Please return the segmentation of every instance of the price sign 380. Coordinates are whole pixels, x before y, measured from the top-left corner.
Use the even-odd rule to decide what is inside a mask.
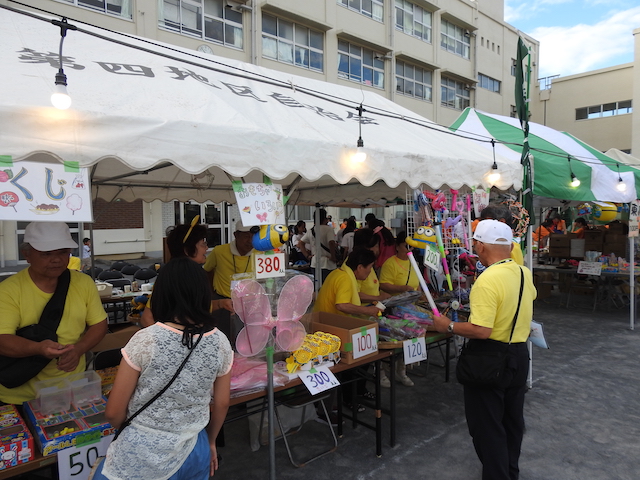
[[[254,256],[255,260],[254,271],[257,279],[277,277],[285,275],[285,264],[284,253],[276,253],[272,254],[257,254]]]

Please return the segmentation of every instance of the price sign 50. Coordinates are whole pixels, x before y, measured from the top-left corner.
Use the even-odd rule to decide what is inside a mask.
[[[352,335],[353,353],[353,358],[356,359],[378,351],[378,347],[375,328],[370,328],[364,331],[356,333]]]
[[[254,254],[255,261],[254,270],[257,279],[277,277],[285,275],[285,258],[284,253],[276,253],[272,254]]]

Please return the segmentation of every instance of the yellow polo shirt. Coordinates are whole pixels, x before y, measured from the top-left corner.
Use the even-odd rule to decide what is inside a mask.
[[[530,331],[530,324],[533,313],[533,302],[537,295],[533,282],[531,272],[528,268],[517,265],[513,260],[509,259],[489,266],[477,279],[470,292],[470,313],[469,322],[474,324],[492,329],[490,339],[508,343],[513,319],[518,303],[518,296],[521,282],[520,269],[524,272],[524,285],[521,304],[516,326],[512,339],[514,343],[524,342],[528,339]]]
[[[369,295],[374,296],[380,296],[380,283],[376,274],[373,268],[372,268],[368,277],[364,280],[357,280],[359,292]]]
[[[0,334],[14,334],[20,328],[37,323],[45,306],[53,294],[41,291],[31,279],[27,268],[0,283]],[[86,328],[99,323],[107,317],[94,282],[88,275],[75,271],[70,271],[71,278],[62,319],[57,330],[58,342],[63,345],[76,344],[84,333]],[[33,385],[36,381],[65,376],[84,371],[86,367],[83,355],[75,372],[68,373],[57,369],[57,362],[54,358],[38,375],[28,382],[18,387],[10,389],[0,385],[0,401],[15,404],[34,399],[36,395]]]
[[[235,242],[216,246],[208,256],[203,268],[206,272],[214,271],[213,288],[220,295],[231,298],[231,282],[233,274],[253,272],[253,267],[252,256],[253,250],[248,253],[244,256],[237,255],[232,252],[238,253],[235,247]]]
[[[418,290],[419,284],[418,278],[411,265],[410,260],[401,260],[395,255],[386,260],[381,269],[380,283],[386,283],[399,286],[408,285],[414,288],[414,290]]]
[[[357,296],[357,292],[353,293],[354,285],[352,277],[353,273],[340,268],[334,270],[329,274],[319,290],[313,309],[314,312],[326,312],[341,315],[346,315],[336,308],[336,304],[351,303],[357,305],[361,305]]]

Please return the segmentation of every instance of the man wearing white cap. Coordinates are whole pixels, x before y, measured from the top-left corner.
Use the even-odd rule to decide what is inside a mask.
[[[0,283],[0,354],[13,362],[12,358],[43,357],[44,367],[31,378],[7,379],[6,375],[19,369],[5,367],[5,372],[0,371],[3,384],[0,384],[0,402],[17,404],[35,398],[34,382],[85,371],[85,353],[95,346],[107,332],[107,316],[92,278],[78,271],[68,271],[67,266],[71,249],[79,247],[71,237],[68,226],[61,222],[34,222],[27,225],[21,250],[30,266]],[[57,325],[51,337],[58,339],[30,340],[17,334],[18,330],[31,325],[44,325],[53,317],[57,318],[52,325]],[[57,312],[51,313],[53,303]],[[6,385],[20,384],[11,388]]]
[[[220,299],[223,308],[217,311],[218,328],[225,333],[233,345],[234,341],[232,334],[230,314],[233,310],[231,295],[231,283],[233,275],[253,272],[252,255],[253,251],[252,239],[254,234],[258,231],[259,227],[244,226],[241,221],[236,221],[233,242],[216,246],[207,257],[204,269],[207,273],[211,282],[214,293],[214,298]]]
[[[483,220],[478,225],[473,236],[475,252],[486,269],[473,285],[470,295],[470,316],[468,322],[455,323],[443,316],[435,318],[434,323],[438,331],[452,333],[468,338],[467,348],[476,351],[507,351],[507,365],[502,383],[497,387],[464,386],[465,411],[469,432],[472,437],[476,452],[483,465],[483,480],[516,480],[519,475],[518,463],[524,429],[523,407],[529,363],[528,351],[526,343],[530,332],[530,325],[536,293],[530,270],[515,263],[509,256],[513,247],[511,227],[497,220]],[[515,328],[511,329],[515,318]]]

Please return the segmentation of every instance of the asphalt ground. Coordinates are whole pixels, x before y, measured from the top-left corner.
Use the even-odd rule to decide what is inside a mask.
[[[607,309],[599,306],[594,313],[591,308],[592,300],[589,296],[573,296],[571,309],[564,308],[566,298],[553,291],[550,297],[535,302],[535,319],[543,323],[550,350],[533,347],[533,385],[526,395],[525,408],[526,429],[520,462],[520,480],[635,480],[640,477],[640,401],[639,397],[640,373],[640,332],[629,328],[628,307]],[[397,445],[390,448],[388,419],[383,417],[383,455],[379,459],[375,454],[375,436],[372,431],[346,423],[336,451],[301,468],[291,466],[282,439],[276,442],[276,478],[283,479],[325,480],[329,478],[362,479],[392,479],[481,480],[481,468],[466,427],[462,391],[453,374],[449,382],[445,383],[441,352],[432,349],[429,362],[408,371],[416,386],[406,387],[398,384]],[[213,478],[220,480],[261,480],[269,478],[268,445],[252,452],[248,420],[241,420],[225,426],[226,445],[218,449],[222,457],[221,466]],[[328,426],[309,420],[300,432],[289,437],[295,454],[302,457],[315,453],[328,444]],[[42,472],[20,477],[25,480],[49,478]],[[362,415],[373,420],[374,412],[367,409]],[[388,402],[387,391],[383,389],[383,405]],[[152,263],[155,259],[142,259],[144,263]],[[452,360],[452,373],[456,363]]]

